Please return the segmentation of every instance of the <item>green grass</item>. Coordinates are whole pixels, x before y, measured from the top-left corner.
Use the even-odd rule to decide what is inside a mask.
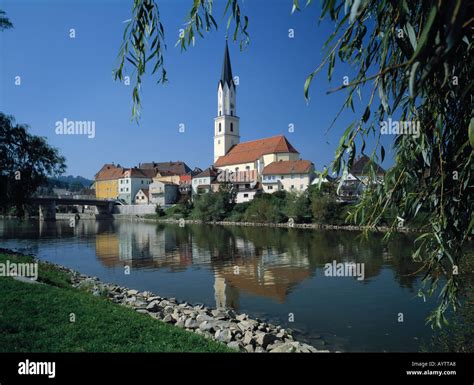
[[[16,281],[11,278],[0,277],[0,352],[232,352],[227,346],[138,313],[131,309],[112,303],[101,297],[95,297],[88,293],[70,287],[68,274],[58,270],[50,265],[40,264],[38,280],[49,284],[30,284]],[[4,262],[8,259],[13,262],[31,261],[31,258],[0,254],[0,262]],[[75,313],[75,322],[70,322],[70,313]]]
[[[71,288],[71,284],[70,275],[66,272],[60,270],[50,264],[40,263],[38,273],[38,281],[51,285],[56,286],[62,288]],[[20,263],[34,263],[34,258],[30,256],[26,256],[15,254],[0,254],[0,263],[6,263],[7,259],[11,262]]]

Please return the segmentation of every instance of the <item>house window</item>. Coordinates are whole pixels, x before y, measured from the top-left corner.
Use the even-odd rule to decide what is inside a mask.
[[[233,124],[231,121],[230,126],[230,131],[233,132]]]
[[[245,197],[243,198],[248,198],[248,194],[247,193],[243,195]]]
[[[237,166],[235,169],[235,172],[238,172],[239,170],[239,168]]]
[[[273,186],[269,185],[271,186],[268,186],[268,190],[273,190]]]
[[[220,140],[218,140],[218,144],[220,144]]]
[[[284,175],[282,175],[281,177],[282,181],[284,179]]]
[[[300,186],[301,191],[302,189],[303,191],[304,186],[302,183]]]
[[[250,171],[248,170],[250,170],[250,166],[246,166],[246,170]]]
[[[291,185],[291,189],[294,189],[294,185]]]

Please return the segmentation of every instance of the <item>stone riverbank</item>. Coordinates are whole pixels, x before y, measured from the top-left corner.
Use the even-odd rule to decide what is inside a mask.
[[[253,319],[246,314],[238,314],[230,309],[215,309],[201,305],[193,305],[186,302],[181,302],[173,298],[165,298],[148,291],[141,292],[137,290],[115,284],[101,282],[97,277],[91,277],[56,264],[44,262],[71,274],[73,287],[87,291],[96,296],[102,296],[120,305],[129,307],[138,312],[159,320],[215,340],[225,344],[229,347],[242,352],[262,352],[279,353],[298,352],[307,353],[330,352],[326,350],[319,350],[310,345],[295,340],[291,329],[287,329],[271,324],[259,319]]]

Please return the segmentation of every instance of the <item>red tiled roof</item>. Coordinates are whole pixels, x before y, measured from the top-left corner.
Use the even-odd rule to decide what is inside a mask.
[[[200,173],[194,176],[193,175],[193,179],[199,178],[212,177],[216,177],[217,175],[217,170],[211,166]]]
[[[305,160],[291,160],[287,161],[279,161],[273,162],[266,166],[263,171],[263,175],[286,174],[296,174],[309,173],[312,168],[312,162]]]
[[[255,161],[266,154],[277,153],[299,153],[288,141],[282,134],[278,136],[252,141],[240,143],[232,147],[226,155],[219,157],[215,163],[217,167],[228,165],[246,163]]]
[[[128,169],[124,169],[124,177],[141,178],[150,178],[150,179],[156,176],[157,172],[157,170],[153,169],[147,169],[132,168]]]
[[[149,198],[149,189],[147,188],[142,188],[138,191],[142,191],[144,195],[148,198]],[[137,193],[138,195],[138,192]]]
[[[351,174],[355,176],[364,176],[368,175],[370,170],[370,166],[373,165],[376,175],[385,175],[385,170],[367,156],[363,154],[361,157],[357,158],[354,162],[350,171]]]
[[[112,180],[121,178],[123,174],[124,170],[122,167],[118,167],[113,164],[104,164],[104,165],[99,172],[95,175],[95,179],[96,181],[105,180]]]
[[[139,166],[140,169],[156,169],[163,175],[182,175],[191,172],[191,170],[185,162],[179,161],[171,162],[159,162],[141,163]]]

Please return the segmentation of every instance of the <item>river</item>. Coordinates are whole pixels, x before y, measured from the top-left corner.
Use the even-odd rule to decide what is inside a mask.
[[[201,225],[180,225],[124,221],[80,221],[72,228],[67,221],[51,222],[0,220],[0,246],[34,254],[41,259],[67,266],[88,275],[96,276],[106,282],[112,282],[132,288],[151,291],[160,295],[214,307],[225,306],[295,330],[297,338],[321,348],[340,351],[418,351],[421,343],[428,340],[431,334],[431,328],[425,325],[425,319],[435,304],[435,299],[422,300],[417,294],[421,281],[421,273],[416,273],[420,266],[411,260],[410,253],[414,237],[406,234],[400,235],[388,245],[383,244],[381,235],[373,235],[367,240],[361,240],[357,232],[257,227],[240,227]],[[324,265],[351,262],[363,265],[364,277],[338,276],[326,276]]]

